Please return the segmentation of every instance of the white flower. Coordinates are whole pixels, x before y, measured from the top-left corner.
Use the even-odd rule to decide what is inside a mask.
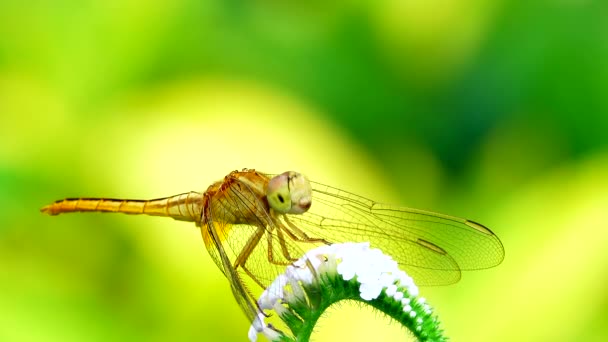
[[[286,302],[288,306],[294,302],[306,303],[306,292],[304,287],[313,285],[321,278],[315,277],[324,273],[337,275],[347,282],[354,280],[359,284],[359,297],[367,302],[376,299],[384,292],[389,298],[393,298],[402,305],[404,311],[414,318],[417,314],[410,305],[411,299],[418,295],[418,289],[411,278],[403,271],[399,269],[397,262],[377,249],[371,249],[368,242],[363,243],[347,243],[322,246],[307,252],[305,256],[287,267],[285,273],[276,278],[274,282],[263,292],[258,301],[259,307],[263,310],[275,310],[280,316],[288,313],[289,309],[282,304]],[[270,325],[265,325],[264,321],[265,315],[260,312],[251,326],[248,336],[251,341],[256,341],[258,332],[263,333],[268,339],[272,340],[280,338],[281,334]],[[418,299],[417,303],[424,304],[424,299]]]

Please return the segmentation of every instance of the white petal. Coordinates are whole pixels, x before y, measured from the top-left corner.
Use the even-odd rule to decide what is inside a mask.
[[[248,332],[248,336],[250,341],[252,342],[256,342],[257,340],[258,331],[257,331],[253,325],[251,325]]]
[[[352,279],[355,275],[356,267],[356,265],[350,263],[344,262],[342,262],[338,264],[337,268],[338,274],[340,274],[344,280],[348,281]]]
[[[262,332],[268,340],[273,341],[278,340],[281,336],[281,334],[275,330],[269,327],[264,327],[263,331]]]
[[[386,289],[385,291],[387,296],[394,296],[397,292],[397,286],[395,285],[389,285]]]
[[[365,300],[372,300],[377,298],[380,294],[382,290],[382,286],[378,284],[370,283],[366,284],[362,284],[360,287],[360,297]]]

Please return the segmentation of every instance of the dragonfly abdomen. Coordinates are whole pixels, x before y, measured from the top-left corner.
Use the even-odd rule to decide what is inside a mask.
[[[54,215],[71,212],[114,212],[130,214],[142,214],[156,216],[165,216],[180,220],[189,221],[198,221],[201,213],[202,195],[196,191],[183,194],[151,200],[112,199],[110,198],[68,198],[63,200],[59,200],[42,208],[41,212]]]

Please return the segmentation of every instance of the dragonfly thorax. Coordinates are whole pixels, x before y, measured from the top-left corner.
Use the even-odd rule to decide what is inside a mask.
[[[268,215],[270,208],[266,196],[266,187],[269,181],[269,177],[254,170],[246,169],[242,171],[233,171],[221,181],[210,186],[205,193],[205,205],[206,209],[204,215],[210,217],[212,221],[225,224],[249,224],[257,226],[267,223],[259,221]]]

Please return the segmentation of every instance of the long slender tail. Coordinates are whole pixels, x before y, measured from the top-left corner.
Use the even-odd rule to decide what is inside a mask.
[[[196,192],[190,192],[173,196],[150,200],[111,199],[105,198],[68,198],[63,200],[59,200],[51,204],[41,208],[41,212],[51,215],[57,215],[62,213],[75,212],[116,212],[130,214],[141,214],[171,217],[178,220],[191,221],[198,222],[200,218],[202,210],[203,194]]]

